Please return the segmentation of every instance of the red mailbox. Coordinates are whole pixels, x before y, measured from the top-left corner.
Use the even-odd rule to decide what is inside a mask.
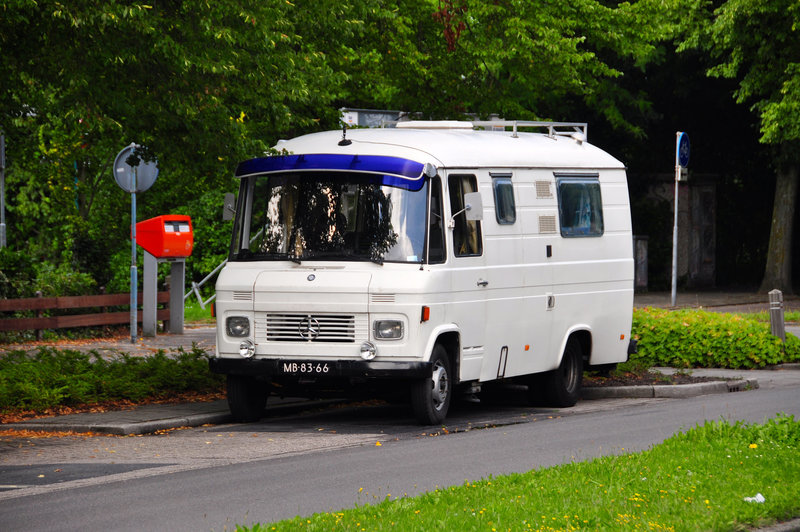
[[[136,223],[136,243],[157,258],[182,257],[190,257],[193,247],[193,231],[190,215],[163,215]]]

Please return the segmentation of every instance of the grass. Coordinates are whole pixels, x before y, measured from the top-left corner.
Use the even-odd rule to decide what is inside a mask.
[[[188,323],[190,322],[205,323],[213,323],[216,319],[212,316],[211,309],[211,304],[206,305],[206,307],[202,308],[199,302],[193,296],[185,302],[184,313],[184,321]]]
[[[744,318],[750,319],[764,323],[770,323],[770,316],[768,311],[761,311],[763,312],[751,313],[742,313],[736,314]],[[784,311],[784,321],[787,323],[800,323],[800,311]]]
[[[352,509],[300,517],[265,525],[236,528],[240,531],[322,531],[334,530],[379,531],[455,530],[472,531],[582,531],[611,530],[692,531],[697,530],[736,531],[789,519],[800,514],[800,424],[790,416],[780,415],[762,424],[710,422],[674,436],[644,452],[619,455],[528,472],[466,482],[462,485],[434,490],[417,497],[386,497],[374,504],[362,504]],[[745,501],[758,493],[764,495],[765,503]]]

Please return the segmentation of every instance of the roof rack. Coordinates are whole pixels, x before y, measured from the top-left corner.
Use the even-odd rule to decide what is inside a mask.
[[[481,127],[495,130],[500,128],[504,129],[511,128],[513,137],[517,137],[518,128],[546,128],[548,136],[554,138],[557,136],[566,136],[574,138],[576,133],[583,134],[583,141],[588,139],[588,123],[566,122],[532,121],[502,120],[491,120],[489,121],[472,121],[473,127]]]
[[[514,120],[463,121],[414,121],[381,121],[381,127],[399,127],[433,129],[470,129],[481,128],[489,130],[499,130],[504,131],[511,127],[512,137],[518,137],[518,128],[528,128],[547,129],[547,136],[554,138],[558,136],[570,137],[579,142],[587,141],[588,137],[588,124],[575,122],[524,121]]]

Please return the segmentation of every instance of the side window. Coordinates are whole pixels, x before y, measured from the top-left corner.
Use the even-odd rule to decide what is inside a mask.
[[[436,176],[430,181],[430,203],[429,226],[428,257],[428,263],[441,263],[445,261],[445,246],[444,231],[445,223],[443,219],[442,189],[440,177]]]
[[[563,237],[586,237],[601,236],[604,231],[601,192],[598,176],[584,176],[556,177],[561,233]]]
[[[467,220],[465,213],[461,212],[454,219],[455,225],[453,231],[453,243],[455,256],[478,256],[482,254],[482,242],[480,222],[476,220]],[[458,213],[465,209],[464,194],[478,191],[476,177],[472,175],[454,175],[449,177],[448,183],[449,189],[451,213]]]
[[[496,219],[498,224],[505,225],[515,224],[516,218],[516,212],[513,187],[510,175],[492,175],[493,190],[494,194]]]

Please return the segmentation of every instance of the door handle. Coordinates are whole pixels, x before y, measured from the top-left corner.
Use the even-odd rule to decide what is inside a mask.
[[[477,283],[478,286],[482,286],[483,287],[488,286],[488,281],[480,279]]]

